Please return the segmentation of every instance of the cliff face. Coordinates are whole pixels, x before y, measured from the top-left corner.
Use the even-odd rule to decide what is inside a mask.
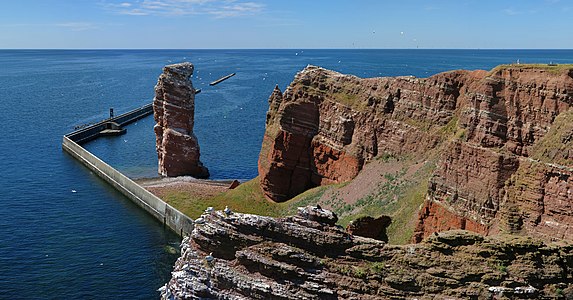
[[[466,134],[465,138],[448,144],[431,179],[428,194],[428,202],[421,214],[416,241],[437,230],[465,227],[455,225],[451,226],[443,221],[440,213],[428,214],[432,207],[440,206],[450,214],[466,218],[471,229],[485,233],[524,233],[549,239],[573,238],[573,214],[565,207],[572,208],[573,200],[570,190],[573,186],[573,181],[569,180],[572,165],[569,156],[570,145],[567,138],[572,132],[563,125],[571,114],[569,110],[573,101],[573,69],[522,68],[515,66],[495,69],[481,78],[466,82],[460,92],[458,103],[459,126]],[[556,124],[561,126],[551,130]]]
[[[573,149],[570,145],[573,115],[568,111],[573,101],[573,69],[562,67],[513,65],[499,67],[491,71],[456,71],[443,73],[424,79],[408,77],[362,79],[311,66],[300,72],[283,94],[278,88],[271,95],[265,135],[259,161],[261,188],[267,197],[276,201],[284,201],[314,186],[347,181],[355,177],[367,162],[382,155],[427,157],[433,155],[439,160],[429,182],[426,200],[420,213],[414,240],[419,241],[434,232],[452,229],[466,229],[488,234],[503,232],[531,234],[548,239],[573,237],[572,189]]]
[[[451,119],[456,106],[456,93],[460,78],[468,74],[461,72],[438,75],[439,83],[433,84],[411,77],[362,79],[310,66],[297,75],[283,95],[277,87],[269,99],[270,107],[267,116],[267,127],[259,160],[259,174],[262,188],[266,196],[275,201],[284,201],[312,187],[324,184],[344,182],[355,177],[362,168],[365,162],[380,154],[389,153],[423,152],[433,148],[441,140],[438,135],[428,133],[427,128],[446,125]]]
[[[573,296],[573,244],[549,244],[530,238],[508,238],[504,239],[484,238],[466,231],[455,231],[433,235],[417,245],[392,246],[380,241],[349,235],[334,224],[336,218],[331,212],[314,207],[299,208],[299,215],[279,219],[236,213],[227,214],[217,211],[204,214],[189,237],[182,242],[182,255],[177,261],[170,281],[161,289],[162,299],[388,299],[392,298],[443,299],[489,299],[506,296],[516,299]]]
[[[156,136],[156,147],[158,155],[158,173],[163,176],[174,176],[189,175],[199,178],[209,178],[209,170],[200,163],[200,151],[197,139],[193,132],[194,120],[194,110],[195,90],[190,79],[194,69],[192,63],[182,63],[165,66],[155,88],[155,96],[153,104],[155,124],[154,129]]]

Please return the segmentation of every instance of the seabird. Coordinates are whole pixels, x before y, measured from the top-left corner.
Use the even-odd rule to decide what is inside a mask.
[[[215,258],[211,255],[214,253],[211,252],[210,254],[205,257],[205,260],[208,262],[206,263],[211,263],[214,259]]]
[[[196,224],[203,224],[205,223],[205,219],[202,217],[197,218],[194,222]]]
[[[318,204],[317,203],[316,208],[320,210],[321,209],[322,209],[320,205]]]
[[[232,214],[232,211],[227,205],[224,210],[224,213],[228,216]]]
[[[212,207],[207,207],[204,212],[207,214],[211,214],[214,210],[214,208]]]

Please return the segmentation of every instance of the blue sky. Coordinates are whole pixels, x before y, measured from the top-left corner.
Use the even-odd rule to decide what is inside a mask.
[[[536,48],[573,48],[573,0],[396,0],[392,1],[372,0],[134,0],[1,0],[0,5],[0,48],[147,48],[329,48],[485,48],[507,49]]]

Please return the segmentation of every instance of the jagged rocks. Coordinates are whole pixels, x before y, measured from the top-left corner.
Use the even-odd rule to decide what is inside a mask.
[[[573,292],[573,244],[549,244],[530,238],[487,238],[465,231],[456,231],[434,234],[418,245],[393,246],[376,240],[349,235],[340,227],[310,220],[307,213],[279,219],[238,213],[226,214],[220,210],[203,215],[204,222],[197,224],[190,237],[185,238],[182,244],[182,254],[176,263],[171,280],[161,290],[163,299],[402,299],[490,299],[501,296],[507,296],[513,299],[552,298],[567,295]],[[318,207],[301,208],[305,212],[316,212]],[[320,214],[330,215],[323,209]]]
[[[163,176],[176,176],[189,175],[199,178],[206,178],[210,176],[208,170],[200,161],[200,151],[197,139],[193,132],[194,123],[195,93],[190,77],[193,73],[194,68],[192,64],[187,62],[165,66],[155,88],[155,97],[153,102],[154,116],[156,123],[154,129],[156,136],[156,147],[158,155],[158,173]]]

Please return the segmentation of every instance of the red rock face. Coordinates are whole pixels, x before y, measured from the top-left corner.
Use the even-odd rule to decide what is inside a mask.
[[[418,122],[426,124],[427,128],[446,125],[451,119],[456,106],[456,88],[464,72],[454,72],[438,75],[447,79],[447,83],[430,84],[412,77],[363,79],[353,76],[348,76],[316,67],[310,66],[298,74],[283,95],[277,87],[269,99],[270,108],[267,117],[267,127],[259,160],[259,175],[261,179],[261,187],[267,197],[275,201],[285,201],[310,188],[320,185],[347,181],[355,177],[366,162],[381,153],[425,152],[436,146],[440,139],[440,135],[429,133],[427,129],[411,125]],[[423,90],[432,96],[420,95],[416,90]]]
[[[195,91],[189,78],[193,73],[193,66],[190,62],[165,66],[155,88],[155,96],[153,104],[155,122],[156,146],[159,164],[158,173],[163,176],[174,176],[189,175],[199,178],[207,178],[210,174],[200,161],[200,151],[197,139],[193,132],[194,120],[194,107]]]
[[[507,196],[508,200],[506,205],[514,208],[507,218],[514,218],[512,231],[516,233],[523,232],[549,240],[571,239],[573,235],[573,172],[572,168],[564,168],[560,165],[543,163],[533,160],[523,160],[521,166],[508,183],[507,188]]]
[[[443,209],[433,209],[432,213],[422,211],[419,218],[417,239],[447,228],[463,228],[461,222],[458,226],[451,224],[444,228],[437,224],[442,220],[450,220],[452,214],[479,224],[474,231],[482,233],[521,233],[549,239],[573,238],[573,215],[568,208],[573,207],[573,199],[568,192],[573,187],[568,178],[572,165],[568,153],[570,148],[567,137],[571,126],[557,126],[571,121],[571,115],[568,111],[573,101],[573,79],[571,69],[553,72],[542,69],[521,68],[517,66],[498,70],[467,82],[461,90],[458,100],[459,116],[459,127],[465,132],[465,137],[448,145],[430,182],[426,206],[431,208],[438,204]],[[557,154],[555,149],[560,149],[564,155]],[[552,125],[557,128],[550,133]]]
[[[442,154],[441,159],[430,181],[428,192],[428,198],[435,202],[442,203],[455,213],[461,216],[476,212],[474,219],[483,224],[491,222],[495,217],[503,197],[505,183],[519,167],[519,162],[517,158],[509,154],[504,155],[466,143],[456,141],[449,144]]]
[[[437,148],[438,163],[430,181],[426,202],[419,216],[416,241],[438,231],[450,229],[467,229],[486,234],[505,232],[531,234],[545,238],[573,238],[573,180],[569,179],[573,169],[573,115],[569,110],[573,102],[573,70],[560,67],[536,67],[515,65],[499,67],[491,71],[456,71],[443,73],[424,79],[408,77],[362,79],[311,66],[300,72],[283,94],[276,88],[271,96],[266,130],[259,162],[261,187],[268,198],[277,201],[284,201],[311,187],[350,180],[362,169],[364,163],[381,154],[400,155],[418,155]]]
[[[480,223],[459,215],[455,212],[449,211],[448,209],[434,201],[426,201],[420,212],[420,221],[417,225],[415,234],[413,238],[413,242],[418,243],[422,241],[426,237],[437,232],[459,229],[467,230],[487,235],[489,231],[488,227]]]

